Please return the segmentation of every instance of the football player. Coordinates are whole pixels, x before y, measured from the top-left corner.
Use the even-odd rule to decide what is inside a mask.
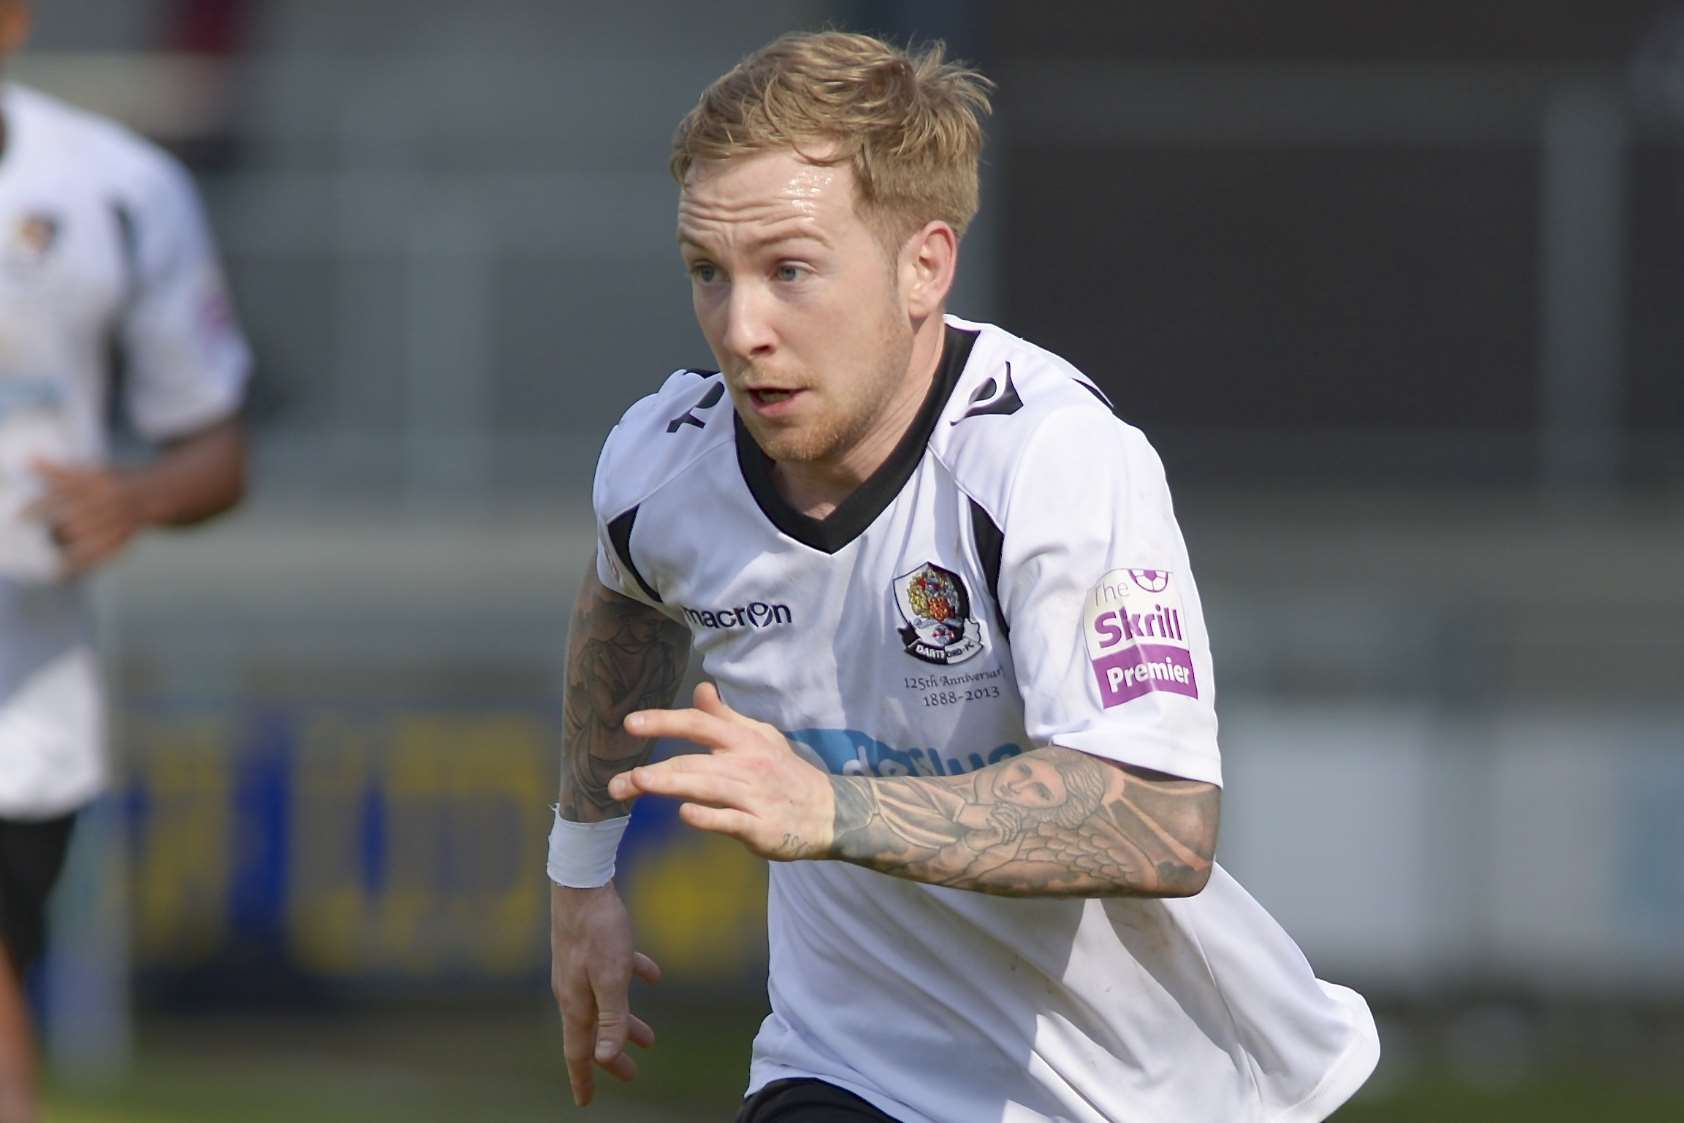
[[[43,949],[45,901],[63,863],[76,813],[99,794],[106,781],[102,691],[88,627],[83,578],[109,564],[147,528],[198,523],[232,507],[243,493],[245,450],[238,414],[250,363],[195,192],[182,168],[164,153],[119,126],[16,84],[0,84],[0,1123],[29,1123],[36,1118],[36,1063],[22,976]],[[159,450],[145,465],[123,470],[108,464],[108,402],[117,387],[132,428]],[[23,44],[30,14],[25,0],[0,0],[0,61]]]
[[[1215,861],[1221,778],[1209,637],[1158,456],[1091,380],[1053,353],[997,327],[946,314],[964,232],[976,209],[985,79],[931,49],[912,54],[867,36],[829,32],[781,37],[711,85],[677,131],[678,244],[717,372],[680,371],[628,411],[604,445],[593,491],[600,541],[570,628],[565,769],[551,846],[553,981],[576,1099],[592,1098],[592,1064],[627,1079],[636,1072],[626,1044],[649,1045],[653,1030],[627,1008],[628,978],[659,975],[635,942],[611,872],[630,802],[647,793],[678,799],[685,824],[734,837],[770,861],[770,1011],[756,1040],[740,1123],[839,1120],[963,1123],[982,1120],[1310,1121],[1325,1118],[1365,1080],[1379,1057],[1374,1022],[1360,994],[1317,979],[1288,935]],[[692,646],[707,675],[688,708],[666,708]],[[683,738],[706,751],[646,764],[652,738]]]

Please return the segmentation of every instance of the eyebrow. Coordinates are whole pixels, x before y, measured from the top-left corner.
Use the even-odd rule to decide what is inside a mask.
[[[828,248],[832,243],[818,233],[802,232],[798,233],[775,234],[764,236],[747,243],[744,248],[751,252],[782,243],[800,241],[811,241]],[[677,242],[681,247],[688,245],[705,251],[709,248],[698,240],[688,235],[682,229],[677,232]]]

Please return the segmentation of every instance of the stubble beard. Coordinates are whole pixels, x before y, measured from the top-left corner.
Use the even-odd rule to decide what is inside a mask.
[[[808,464],[840,461],[872,433],[884,420],[907,373],[912,353],[912,333],[908,330],[897,331],[893,319],[887,319],[880,325],[875,349],[877,360],[860,384],[838,386],[832,394],[838,405],[806,425],[790,429],[772,428],[756,437],[765,453],[775,462]]]

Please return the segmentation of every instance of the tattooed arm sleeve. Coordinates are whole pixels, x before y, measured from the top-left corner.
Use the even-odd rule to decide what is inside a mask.
[[[638,709],[669,706],[687,665],[691,633],[652,608],[606,589],[592,571],[582,583],[569,627],[564,712],[565,743],[559,805],[562,818],[576,822],[595,822],[628,814],[627,805],[608,796],[607,784],[614,775],[644,762],[650,753],[649,741],[626,734],[622,723],[627,714]]]
[[[831,777],[835,795],[833,857],[882,872],[927,883],[1010,896],[1189,896],[1201,891],[1210,874],[1219,818],[1220,790],[1212,785],[1125,766],[1074,750],[1051,746],[958,777]]]

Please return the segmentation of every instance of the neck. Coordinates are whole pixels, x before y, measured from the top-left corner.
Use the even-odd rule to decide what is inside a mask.
[[[778,489],[793,508],[812,518],[823,519],[884,464],[911,426],[927,396],[944,352],[945,322],[940,314],[927,317],[915,332],[906,376],[862,439],[834,458],[803,462],[778,462],[773,469]]]

